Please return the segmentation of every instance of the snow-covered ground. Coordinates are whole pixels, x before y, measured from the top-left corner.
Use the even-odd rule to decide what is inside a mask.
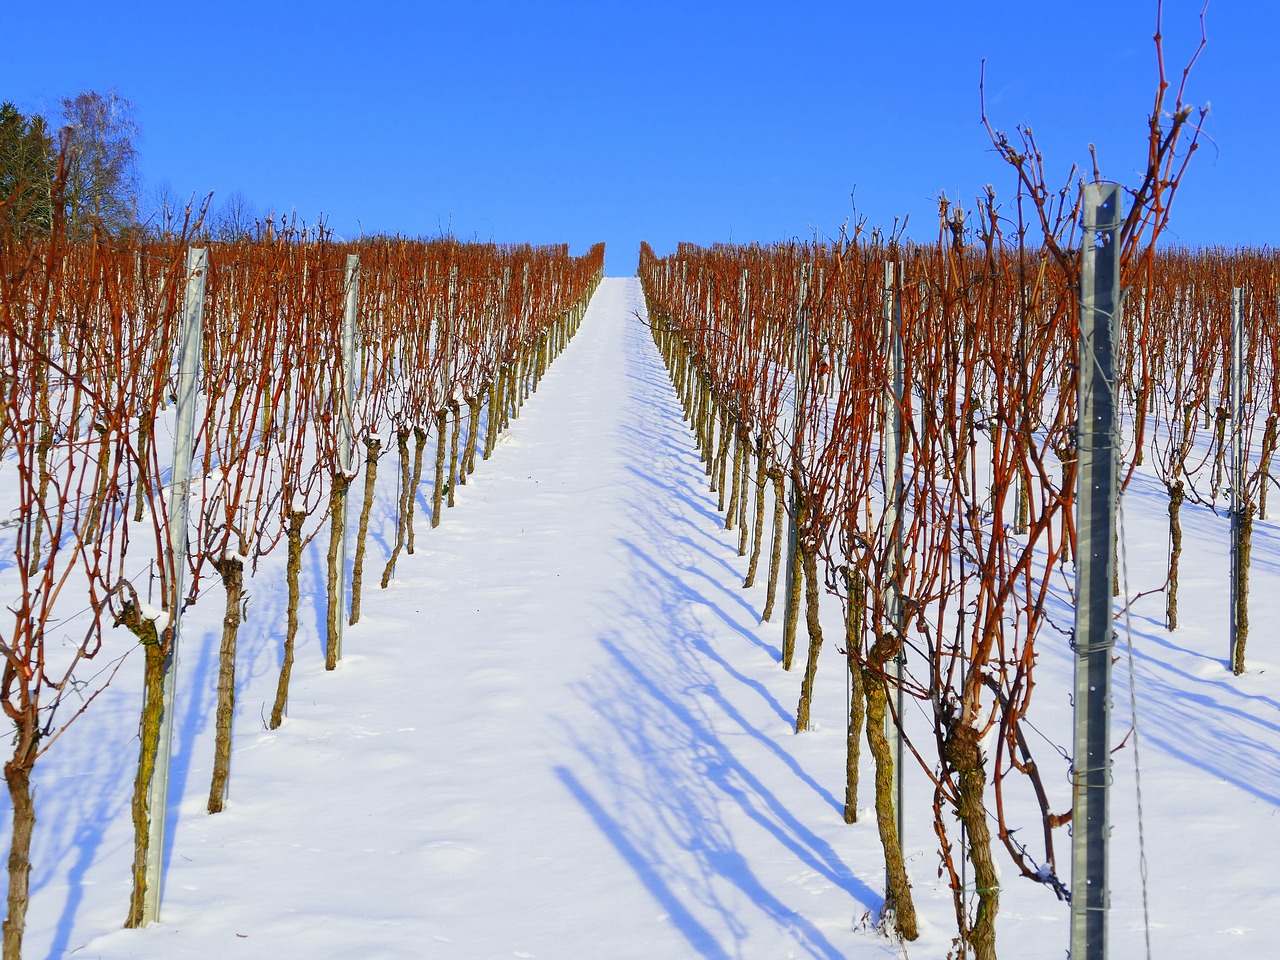
[[[184,620],[170,843],[161,922],[143,930],[120,930],[128,902],[131,827],[128,806],[136,752],[141,661],[133,662],[37,768],[37,829],[28,958],[459,958],[611,958],[944,958],[954,935],[949,894],[938,879],[928,786],[911,769],[905,840],[924,932],[904,949],[874,932],[884,875],[874,820],[842,822],[845,707],[844,660],[829,642],[815,695],[815,731],[792,733],[799,678],[779,667],[780,624],[759,624],[764,586],[744,592],[736,532],[726,534],[677,401],[645,326],[638,280],[607,279],[596,293],[582,329],[434,531],[420,512],[416,555],[401,557],[390,589],[367,583],[362,622],[347,631],[339,669],[323,671],[323,542],[312,546],[304,576],[308,599],[287,724],[268,732],[284,623],[283,558],[272,556],[250,583],[249,621],[243,627],[230,803],[221,815],[206,815],[221,599],[215,589]],[[1280,946],[1280,670],[1274,636],[1280,617],[1280,542],[1274,522],[1259,522],[1255,535],[1250,673],[1237,679],[1226,670],[1226,520],[1189,507],[1182,593],[1184,626],[1174,635],[1163,630],[1159,595],[1140,600],[1132,615],[1152,955],[1163,958],[1273,958]],[[1112,957],[1145,956],[1132,738],[1115,759]],[[1002,958],[1065,956],[1068,907],[1006,868],[998,936]],[[1126,568],[1133,593],[1163,582],[1165,512],[1161,487],[1139,474],[1125,502]],[[1041,643],[1036,723],[1052,741],[1069,744],[1071,658],[1065,639]],[[367,567],[378,570],[394,539],[395,454],[385,460]],[[1115,739],[1130,727],[1128,653],[1119,647]],[[1059,836],[1059,872],[1068,875],[1069,839]],[[826,613],[837,636],[838,604]]]

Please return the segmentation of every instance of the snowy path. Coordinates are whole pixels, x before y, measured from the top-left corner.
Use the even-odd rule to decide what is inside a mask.
[[[605,280],[579,333],[435,531],[420,519],[416,555],[402,558],[391,590],[366,590],[362,623],[347,632],[344,660],[334,675],[319,669],[316,648],[303,652],[288,724],[273,734],[261,729],[261,704],[270,697],[276,653],[267,644],[248,656],[229,809],[215,818],[202,814],[208,766],[202,753],[191,760],[167,884],[163,923],[142,934],[123,932],[92,942],[84,955],[109,957],[455,957],[459,958],[820,957],[895,955],[882,939],[852,932],[857,919],[881,905],[873,828],[852,831],[840,820],[842,686],[836,665],[832,728],[798,741],[790,731],[795,685],[776,668],[778,629],[757,624],[764,591],[743,592],[735,534],[724,534],[672,387],[638,312],[644,307],[637,280]],[[382,497],[394,496],[394,460],[383,461]]]
[[[863,923],[881,908],[882,860],[873,821],[843,824],[844,661],[829,642],[815,692],[813,732],[791,733],[799,679],[778,667],[779,626],[758,623],[764,588],[740,589],[745,563],[723,525],[667,375],[648,334],[637,280],[605,280],[579,333],[435,530],[419,514],[416,555],[402,557],[390,590],[375,583],[394,533],[395,454],[383,460],[362,622],[347,631],[344,660],[333,674],[321,668],[323,536],[308,558],[309,594],[288,722],[275,733],[263,729],[279,665],[283,558],[271,557],[251,584],[250,619],[243,629],[230,805],[218,817],[206,815],[219,600],[215,592],[192,608],[180,671],[173,835],[161,923],[142,931],[119,931],[128,900],[129,792],[135,762],[139,668],[133,661],[42,764],[27,956],[156,960],[423,958],[577,960],[894,957],[903,955]],[[1150,615],[1161,599],[1153,593],[1134,616],[1135,651],[1144,706],[1144,777],[1153,938],[1159,956],[1192,958],[1229,946],[1236,960],[1273,955],[1277,892],[1280,727],[1273,647],[1260,629],[1256,669],[1243,679],[1226,676],[1212,620],[1170,638]],[[910,957],[944,957],[954,934],[949,892],[937,881],[928,784],[909,765],[907,853],[923,929]],[[1119,953],[1141,955],[1142,929],[1131,752],[1117,755],[1112,933]],[[1066,947],[1067,910],[1041,887],[1011,878],[1001,891],[1000,956],[1061,956]],[[1186,516],[1200,566],[1184,574],[1184,603],[1223,610],[1221,523],[1205,508]],[[1139,480],[1128,497],[1135,583],[1161,583],[1163,502]],[[1070,650],[1050,638],[1041,649],[1037,730],[1069,743]],[[1261,591],[1254,602],[1258,625],[1280,618],[1280,592]],[[1128,727],[1126,664],[1117,667],[1116,738]],[[1254,547],[1257,571],[1280,570],[1273,534]]]

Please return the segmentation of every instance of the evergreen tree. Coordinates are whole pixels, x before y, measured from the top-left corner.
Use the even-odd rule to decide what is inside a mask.
[[[13,230],[19,235],[29,230],[49,232],[52,221],[51,189],[56,170],[56,150],[45,119],[39,115],[25,116],[9,101],[0,105],[0,230]]]

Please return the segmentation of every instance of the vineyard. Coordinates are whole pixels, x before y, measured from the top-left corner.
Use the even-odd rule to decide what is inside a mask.
[[[338,247],[319,234],[287,230],[264,240],[196,249],[175,242],[112,246],[10,237],[0,241],[6,389],[0,455],[14,505],[4,531],[12,626],[4,635],[3,707],[16,732],[4,770],[13,812],[4,956],[19,956],[31,880],[30,844],[37,817],[32,779],[37,764],[129,661],[144,679],[138,708],[140,744],[131,807],[135,849],[127,927],[156,919],[166,797],[180,613],[220,584],[224,598],[214,717],[216,744],[206,809],[220,813],[228,795],[239,636],[251,579],[272,552],[287,553],[283,621],[259,626],[280,639],[279,677],[268,726],[278,728],[287,713],[306,547],[320,535],[327,541],[325,667],[333,671],[341,655],[342,627],[359,623],[370,518],[380,459],[394,452],[396,470],[395,537],[379,579],[385,589],[415,544],[415,511],[430,437],[429,521],[433,528],[575,331],[603,268],[603,245],[576,259],[564,248],[501,248],[492,245],[388,241]],[[365,493],[354,537],[347,537],[349,492],[359,477]],[[135,655],[112,629],[132,636]],[[347,539],[355,545],[348,581]]]
[[[989,236],[976,250],[945,229],[937,246],[900,248],[877,238],[838,245],[688,249],[661,260],[645,249],[641,266],[654,333],[694,428],[727,529],[738,528],[738,553],[750,556],[746,586],[757,577],[771,499],[772,535],[764,619],[785,596],[782,667],[800,674],[795,730],[809,727],[813,685],[824,641],[820,602],[824,592],[840,597],[843,622],[832,641],[847,656],[849,700],[844,819],[858,821],[863,734],[874,766],[874,811],[883,850],[889,918],[908,942],[919,935],[911,885],[898,835],[906,811],[895,809],[895,764],[917,763],[933,787],[931,820],[960,938],[980,957],[993,957],[1002,885],[996,846],[1022,877],[1068,899],[1071,799],[1068,749],[1040,737],[1033,701],[1039,645],[1072,642],[1076,577],[1075,516],[1079,287],[1072,274]],[[1136,591],[1162,594],[1166,629],[1178,628],[1183,505],[1190,503],[1221,513],[1233,551],[1219,575],[1233,584],[1230,641],[1219,649],[1236,675],[1246,673],[1249,571],[1255,518],[1265,519],[1280,408],[1275,389],[1278,258],[1268,253],[1155,254],[1129,275],[1120,328],[1117,390],[1123,410],[1122,488],[1141,476],[1167,493],[1167,564],[1157,582],[1130,585],[1123,567],[1112,574],[1118,610],[1127,614]],[[1232,312],[1240,333],[1241,388],[1231,397]],[[905,734],[894,751],[885,729]],[[782,564],[784,522],[793,530]],[[796,657],[801,621],[807,643]]]
[[[1020,177],[1016,224],[988,193],[971,212],[941,198],[936,242],[918,243],[857,224],[825,242],[641,250],[637,279],[604,281],[604,251],[385,238],[338,244],[327,231],[269,222],[254,238],[212,243],[189,221],[162,237],[17,229],[1,233],[0,585],[13,618],[0,634],[0,703],[14,730],[6,761],[8,865],[3,957],[229,955],[422,955],[424,941],[456,956],[638,955],[752,956],[1027,956],[1112,932],[1126,956],[1154,943],[1199,957],[1225,933],[1263,957],[1275,886],[1251,864],[1280,799],[1270,635],[1279,557],[1268,505],[1280,425],[1280,258],[1268,250],[1157,247],[1181,173],[1174,149],[1190,116],[1179,94],[1168,132],[1153,120],[1147,180],[1123,213],[1114,184],[1049,193],[1031,132],[991,141]],[[1196,875],[1211,856],[1237,880],[1208,895]],[[1029,244],[1025,217],[1039,220],[1044,241]]]
[[[18,5],[7,13],[0,128],[0,846],[4,854],[1,960],[1273,960],[1280,937],[1280,259],[1275,195],[1251,190],[1276,146],[1263,97],[1280,5],[1158,1],[1073,8],[734,4],[681,5],[413,4],[344,10],[251,3],[223,17],[188,8]]]
[[[39,948],[56,957],[90,938],[97,956],[165,955],[165,940],[121,939],[117,926],[184,930],[214,956],[242,938],[256,957],[304,940],[313,954],[343,955],[275,919],[301,910],[321,928],[364,888],[395,907],[386,940],[358,923],[341,935],[407,957],[432,930],[481,957],[533,943],[555,955],[581,900],[607,913],[637,895],[659,901],[672,955],[764,955],[787,944],[813,955],[1018,955],[1066,920],[1071,822],[1070,673],[1075,580],[1077,277],[1041,252],[951,228],[946,208],[938,243],[914,246],[872,233],[828,243],[642,251],[639,285],[601,279],[603,252],[396,240],[343,246],[300,231],[233,245],[8,243],[4,248],[6,585],[15,624],[5,636],[4,705],[16,731],[6,768],[14,825],[9,917],[31,905]],[[1277,260],[1268,251],[1166,251],[1130,261],[1117,350],[1124,519],[1113,572],[1118,618],[1115,782],[1136,791],[1140,741],[1272,808],[1276,802],[1267,633],[1248,647],[1251,571],[1254,605],[1271,612],[1275,549],[1267,502],[1277,430]],[[1148,798],[1147,820],[1119,814],[1114,894],[1126,934],[1179,927],[1133,864],[1168,857],[1158,813],[1198,807],[1165,760],[1147,774],[1172,793]],[[348,834],[321,867],[258,890],[253,878]],[[630,921],[575,934],[594,956],[653,932]],[[417,851],[391,885],[367,856],[380,846]],[[1214,856],[1248,857],[1249,818],[1213,839]],[[561,874],[558,823],[576,824],[573,869]],[[241,850],[211,874],[188,865],[225,846]],[[183,410],[189,410],[189,479],[182,478]],[[226,870],[249,895],[214,894]],[[484,925],[493,909],[514,918],[508,929]],[[1244,386],[1231,397],[1233,342]],[[154,799],[171,752],[175,780]],[[537,908],[544,885],[565,899]]]

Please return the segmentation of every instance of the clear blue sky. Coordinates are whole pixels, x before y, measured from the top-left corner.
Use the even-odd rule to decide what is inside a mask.
[[[986,57],[988,112],[999,127],[1032,124],[1052,175],[1059,179],[1097,143],[1105,176],[1133,185],[1144,154],[1144,125],[1155,87],[1153,0],[1082,0],[1068,5],[1015,2],[667,0],[472,0],[346,3],[225,0],[214,4],[63,1],[6,5],[0,95],[26,110],[53,113],[61,96],[111,88],[133,101],[142,130],[141,167],[149,190],[164,180],[182,194],[242,191],[256,209],[295,210],[311,224],[321,213],[341,237],[376,231],[535,243],[568,242],[577,253],[599,239],[609,244],[608,273],[631,274],[642,238],[664,254],[678,242],[765,241],[835,235],[853,208],[875,225],[908,214],[915,238],[935,237],[936,196],[942,191],[969,204],[988,182],[1010,197],[1013,179],[993,154],[979,119],[979,62]],[[1172,229],[1187,244],[1278,245],[1280,133],[1273,104],[1280,79],[1280,5],[1268,0],[1212,0],[1206,16],[1209,43],[1189,83],[1190,102],[1213,102],[1208,134],[1175,205]],[[1198,40],[1200,0],[1166,0],[1167,62],[1174,82]]]

